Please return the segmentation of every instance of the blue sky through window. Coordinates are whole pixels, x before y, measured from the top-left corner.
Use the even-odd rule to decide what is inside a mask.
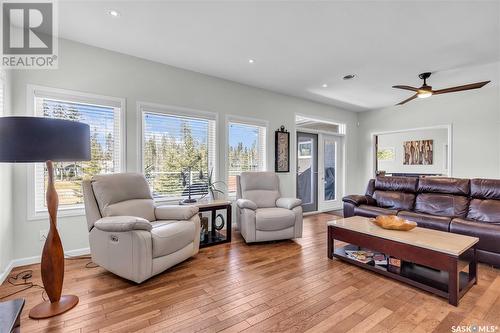
[[[251,148],[254,144],[257,146],[258,139],[259,133],[259,129],[254,126],[249,126],[241,124],[233,124],[235,123],[229,125],[229,145],[232,147],[237,147],[240,142],[242,142],[244,146]]]

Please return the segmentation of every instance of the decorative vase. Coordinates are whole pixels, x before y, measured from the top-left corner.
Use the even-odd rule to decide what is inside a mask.
[[[204,217],[200,215],[201,226],[200,231],[200,241],[203,242],[207,240],[208,236],[208,217]]]

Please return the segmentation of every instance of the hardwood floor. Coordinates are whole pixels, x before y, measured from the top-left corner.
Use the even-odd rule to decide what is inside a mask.
[[[328,213],[304,218],[304,237],[300,240],[250,245],[244,243],[238,233],[234,232],[233,243],[202,249],[197,256],[138,286],[115,276],[101,268],[84,269],[87,260],[67,260],[64,292],[78,295],[81,301],[76,308],[65,314],[48,320],[32,320],[28,318],[28,311],[41,300],[41,289],[34,288],[20,294],[27,301],[22,317],[22,332],[207,332],[384,332],[450,332],[453,325],[487,325],[500,326],[500,270],[483,265],[479,265],[479,283],[462,298],[459,307],[453,307],[444,299],[336,260],[326,258],[326,221],[339,218]],[[26,269],[34,269],[34,282],[41,283],[38,264],[15,269],[13,273]],[[5,283],[0,288],[0,297],[17,289]]]

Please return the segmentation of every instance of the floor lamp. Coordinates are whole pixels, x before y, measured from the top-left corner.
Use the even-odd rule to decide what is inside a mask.
[[[1,117],[0,122],[0,162],[19,163],[45,162],[47,167],[48,179],[46,194],[47,207],[50,219],[50,229],[43,250],[41,260],[41,274],[44,287],[49,299],[31,309],[29,316],[34,319],[40,319],[52,317],[65,312],[77,305],[79,297],[72,295],[61,296],[64,277],[64,253],[57,227],[58,196],[54,184],[54,178],[53,161],[58,162],[68,161],[69,162],[89,160],[91,156],[90,147],[90,127],[86,124],[67,120],[33,117]]]

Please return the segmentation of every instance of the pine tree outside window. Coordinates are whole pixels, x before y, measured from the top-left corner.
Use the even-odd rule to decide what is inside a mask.
[[[142,157],[143,171],[150,186],[154,197],[161,200],[170,200],[179,199],[187,196],[189,191],[189,178],[191,181],[191,194],[196,197],[207,193],[207,176],[215,166],[215,149],[216,124],[215,115],[207,113],[199,114],[183,110],[179,111],[174,108],[147,107],[143,105],[142,112],[143,134],[142,138],[143,152]],[[182,173],[186,176],[187,183],[183,182]]]
[[[107,100],[99,96],[93,97],[87,94],[65,91],[61,93],[58,89],[56,93],[49,88],[45,89],[39,88],[33,90],[35,115],[43,117],[62,119],[86,123],[90,126],[91,146],[91,160],[80,162],[60,162],[54,163],[55,179],[55,186],[59,196],[59,203],[61,211],[68,210],[76,210],[81,212],[83,208],[83,196],[81,184],[83,179],[88,179],[95,175],[121,172],[123,160],[121,142],[122,128],[122,103],[116,99]],[[43,164],[37,163],[34,167],[34,211],[35,216],[46,211],[46,205],[44,193],[47,181],[47,173]]]

